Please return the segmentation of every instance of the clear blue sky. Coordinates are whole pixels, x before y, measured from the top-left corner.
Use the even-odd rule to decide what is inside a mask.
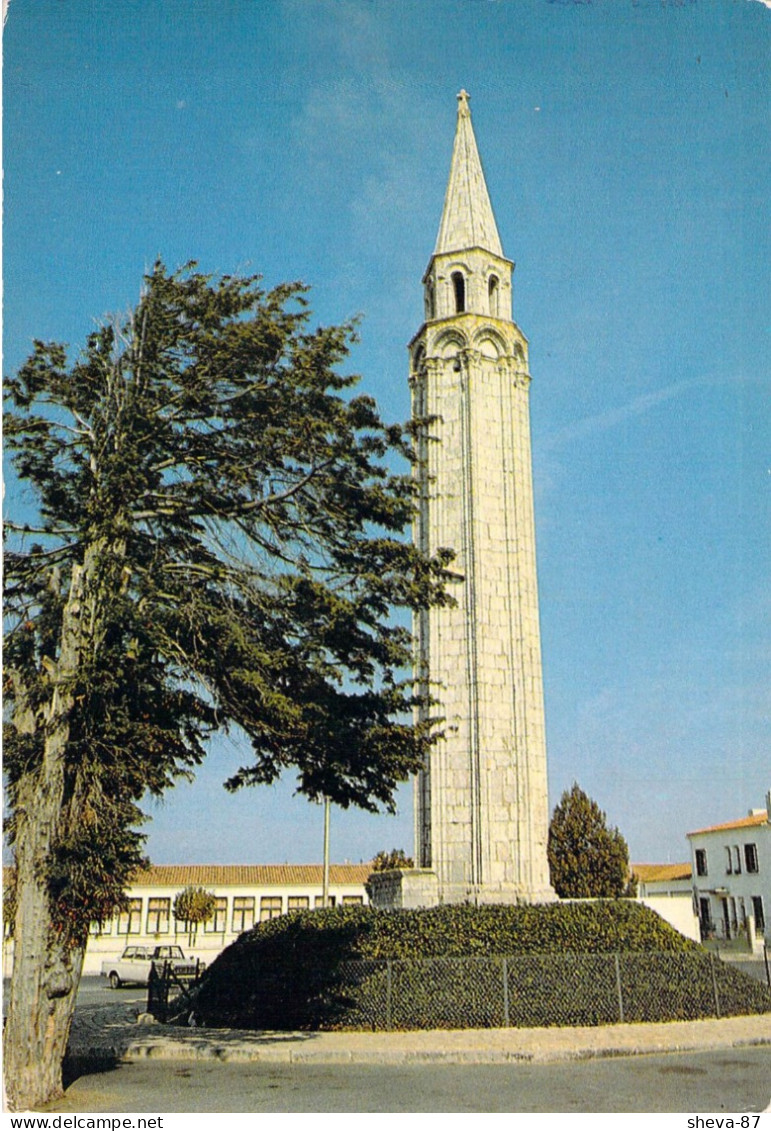
[[[206,271],[261,271],[267,282],[308,281],[319,322],[364,314],[363,339],[351,362],[390,419],[409,415],[406,345],[422,318],[421,278],[434,244],[449,166],[459,88],[469,90],[475,129],[505,252],[515,261],[515,318],[531,342],[533,445],[551,804],[577,779],[622,830],[637,862],[686,858],[686,830],[744,815],[771,787],[769,731],[771,248],[771,7],[757,0],[214,0],[11,0],[4,38],[4,370],[14,370],[37,337],[81,344],[100,315],[125,310],[138,297],[141,275],[159,254],[171,268],[194,257]],[[216,745],[198,780],[151,807],[148,850],[154,862],[306,862],[321,858],[322,810],[292,796],[292,782],[231,797],[219,784],[244,759],[236,736]],[[412,841],[412,791],[404,789],[397,818],[333,814],[332,858],[358,860]]]

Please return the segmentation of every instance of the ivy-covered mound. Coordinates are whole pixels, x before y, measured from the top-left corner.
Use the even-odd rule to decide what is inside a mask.
[[[649,909],[633,902],[610,900],[587,903],[476,907],[456,905],[418,911],[384,911],[355,907],[292,913],[247,931],[212,964],[197,994],[195,1013],[204,1025],[277,1030],[391,1028],[401,1029],[596,1024],[640,1020],[653,1021],[715,1016],[717,1002],[721,1015],[771,1012],[771,990],[714,959],[699,946],[683,937]]]

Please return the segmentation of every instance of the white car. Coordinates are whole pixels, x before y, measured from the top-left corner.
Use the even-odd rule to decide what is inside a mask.
[[[124,983],[129,982],[147,986],[153,962],[160,973],[165,963],[170,963],[174,974],[178,979],[187,980],[196,976],[203,968],[204,964],[186,957],[179,945],[159,945],[155,947],[136,945],[126,947],[120,957],[103,960],[101,967],[101,975],[107,978],[112,988],[118,988]]]

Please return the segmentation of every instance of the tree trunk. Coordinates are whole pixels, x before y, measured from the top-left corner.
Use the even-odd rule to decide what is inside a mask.
[[[84,945],[60,924],[54,922],[49,887],[50,864],[66,814],[65,783],[66,755],[73,701],[72,683],[78,667],[82,645],[83,568],[75,566],[73,570],[67,602],[63,611],[59,661],[51,667],[51,691],[49,701],[36,719],[29,710],[21,710],[14,724],[28,732],[36,726],[44,728],[45,735],[41,765],[29,771],[17,785],[15,800],[16,913],[14,923],[14,958],[7,1023],[4,1032],[4,1068],[7,1096],[13,1111],[36,1109],[62,1094],[62,1061],[66,1051],[84,954]]]
[[[17,811],[16,864],[17,904],[14,928],[14,958],[8,1017],[4,1035],[4,1058],[7,1095],[13,1111],[35,1109],[59,1096],[62,1090],[61,1066],[66,1050],[85,948],[72,939],[68,931],[52,921],[52,911],[46,869],[62,814],[63,777],[61,752],[50,748],[62,746],[62,736],[53,734],[47,742],[43,773],[29,776],[20,795]]]
[[[10,1108],[15,1111],[37,1110],[62,1095],[62,1063],[66,1052],[83,961],[84,948],[71,946],[56,939],[52,930],[45,883],[28,882],[19,887],[19,909],[16,919],[16,937],[9,1009],[4,1036],[4,1068],[6,1091]]]
[[[4,1034],[5,1089],[14,1110],[34,1109],[58,1097],[62,1091],[62,1070],[83,963],[88,928],[78,922],[72,929],[52,903],[50,888],[51,868],[62,832],[78,822],[77,801],[72,785],[74,768],[66,764],[76,683],[85,654],[94,659],[99,653],[111,603],[119,585],[121,563],[125,555],[125,540],[98,536],[85,548],[82,565],[73,565],[67,599],[63,607],[58,659],[43,663],[50,679],[48,700],[35,711],[23,687],[18,694],[13,724],[25,733],[43,732],[44,738],[41,762],[21,777],[15,788],[15,852],[17,908],[14,925],[14,960],[7,1022]]]

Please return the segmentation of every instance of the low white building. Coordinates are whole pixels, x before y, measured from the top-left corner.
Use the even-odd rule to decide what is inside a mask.
[[[751,810],[748,816],[688,833],[692,856],[694,902],[699,918],[702,938],[729,941],[742,935],[746,936],[752,949],[762,949],[764,940],[771,941],[771,790],[765,808]]]
[[[83,973],[99,973],[103,959],[119,955],[127,944],[155,946],[161,943],[177,943],[187,954],[208,964],[243,932],[258,923],[295,910],[306,910],[323,906],[323,870],[321,865],[200,865],[152,866],[136,875],[129,889],[127,910],[104,924],[93,924],[87,947]],[[329,905],[364,904],[368,902],[364,885],[372,870],[371,863],[352,865],[329,865]],[[191,933],[185,923],[174,919],[174,902],[181,891],[190,886],[204,888],[216,897],[214,917]],[[12,959],[12,938],[4,942],[4,972],[8,975]]]
[[[692,884],[692,871],[690,863],[664,864],[636,864],[631,865],[632,874],[637,878],[637,900],[652,909],[682,934],[695,941],[699,941],[700,933],[698,920],[694,910]]]
[[[642,898],[663,897],[677,898],[685,895],[692,899],[692,868],[690,863],[642,864],[631,865],[631,872],[637,879],[637,895]]]

